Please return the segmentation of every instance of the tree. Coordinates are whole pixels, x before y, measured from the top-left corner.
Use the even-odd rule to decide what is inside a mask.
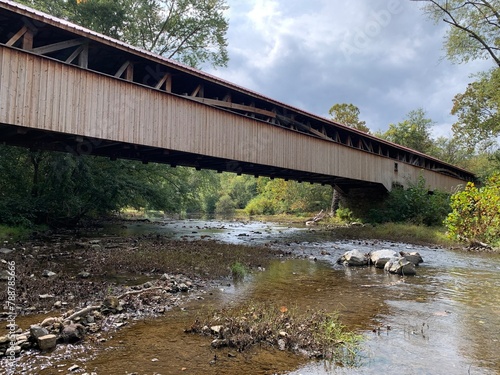
[[[360,111],[358,107],[350,103],[339,103],[334,105],[330,108],[329,113],[332,117],[332,120],[356,129],[364,132],[368,133],[370,132],[369,128],[365,124],[367,122],[359,120]]]
[[[455,96],[452,114],[457,115],[459,120],[452,126],[456,137],[461,140],[471,151],[484,149],[496,142],[489,142],[500,134],[500,89],[500,0],[478,0],[474,1],[456,0],[411,0],[425,3],[424,9],[437,23],[441,20],[450,25],[444,44],[448,58],[453,62],[465,63],[475,59],[490,59],[496,65],[496,69],[478,75],[478,80],[470,84],[464,93]]]
[[[458,116],[458,120],[453,126],[454,133],[470,151],[485,149],[495,144],[495,139],[500,133],[500,67],[489,72],[480,74],[478,80],[468,85],[466,91],[462,94],[456,95],[453,101],[453,107],[451,113]]]
[[[228,9],[225,0],[67,0],[19,0],[23,3],[48,13],[68,20],[93,30],[166,57],[174,59],[191,66],[198,67],[205,63],[211,63],[214,67],[221,66],[226,66],[228,60],[226,35],[228,27],[228,22],[224,16],[224,11]]]
[[[491,59],[500,67],[500,1],[496,0],[477,0],[473,1],[457,0],[412,0],[426,3],[424,10],[437,22],[441,20],[452,26],[448,31],[445,42],[445,46],[448,58],[453,61],[458,62],[467,62],[476,58]]]
[[[407,118],[398,124],[390,124],[388,130],[380,136],[385,139],[400,145],[425,153],[429,152],[432,148],[433,142],[430,136],[430,129],[434,123],[431,119],[426,118],[426,112],[421,108],[411,111],[407,114]]]

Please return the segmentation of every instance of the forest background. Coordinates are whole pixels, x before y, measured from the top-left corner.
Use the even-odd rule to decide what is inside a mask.
[[[457,238],[470,237],[496,242],[500,236],[496,228],[500,227],[500,152],[498,146],[500,128],[500,0],[470,2],[457,0],[439,1],[421,0],[423,15],[450,25],[444,46],[447,57],[453,62],[465,64],[476,59],[489,59],[495,64],[491,70],[477,74],[473,82],[456,95],[448,110],[457,117],[451,138],[431,138],[433,121],[421,107],[409,112],[403,121],[388,125],[388,130],[373,135],[427,154],[475,173],[483,187],[471,184],[461,195],[443,191],[429,195],[424,180],[415,181],[408,190],[394,189],[380,207],[365,214],[363,218],[352,218],[348,207],[335,208],[332,186],[313,185],[284,180],[204,171],[158,164],[119,160],[115,161],[90,155],[79,156],[0,145],[0,225],[29,227],[41,224],[54,227],[75,225],[83,219],[101,217],[131,209],[179,215],[201,214],[208,217],[216,215],[230,217],[236,213],[254,215],[292,214],[306,216],[321,210],[331,211],[334,207],[338,217],[348,220],[360,219],[372,222],[409,222],[428,225],[441,225],[445,219],[449,231]],[[227,5],[223,0],[26,0],[19,2],[120,40],[197,68],[205,64],[222,67],[228,63],[226,34],[229,22],[224,16]],[[351,103],[335,103],[329,110],[332,120],[371,133],[357,106]],[[463,221],[464,212],[477,221]],[[470,230],[470,226],[486,228],[481,231]]]

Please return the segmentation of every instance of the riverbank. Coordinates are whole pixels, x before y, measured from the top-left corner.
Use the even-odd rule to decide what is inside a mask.
[[[176,349],[175,358],[186,358],[185,362],[168,358],[177,371],[199,358],[200,369],[196,374],[206,373],[213,356],[210,340],[180,334],[200,316],[206,315],[206,303],[212,304],[208,311],[234,306],[240,311],[242,304],[271,301],[279,309],[297,307],[304,311],[338,311],[342,321],[352,329],[385,328],[384,324],[373,321],[374,317],[389,313],[391,305],[384,300],[413,300],[420,288],[429,286],[429,296],[418,295],[419,307],[442,290],[440,273],[456,267],[458,258],[465,262],[472,255],[432,247],[422,248],[426,262],[416,278],[404,279],[371,269],[351,269],[336,265],[335,261],[344,251],[355,247],[367,252],[375,248],[398,248],[407,251],[409,245],[378,241],[342,240],[334,232],[315,227],[269,224],[250,222],[228,222],[193,220],[155,222],[139,221],[132,222],[114,222],[111,226],[43,236],[38,240],[4,244],[11,252],[0,257],[13,260],[26,278],[17,286],[19,311],[26,314],[43,313],[18,318],[22,333],[32,324],[51,318],[43,328],[50,332],[59,332],[68,320],[74,320],[77,335],[79,324],[90,332],[81,345],[60,345],[49,355],[39,355],[37,350],[29,350],[20,357],[19,364],[25,373],[56,374],[48,370],[57,363],[70,368],[75,362],[85,370],[100,369],[99,373],[124,373],[126,361],[136,361],[147,368],[160,370],[166,365],[164,355]],[[245,355],[217,348],[217,366],[227,366],[227,373],[247,362],[247,356],[266,355],[257,350]],[[233,265],[238,263],[252,274],[243,284],[232,279]],[[428,311],[431,316],[444,316],[440,306],[431,304]],[[292,369],[296,360],[287,356],[280,369]],[[186,342],[188,346],[169,345],[174,337]],[[272,351],[267,363],[275,363],[280,351]],[[278,329],[275,339],[278,344],[284,336],[285,329]],[[120,365],[121,372],[106,370]],[[64,335],[69,343],[72,330]],[[252,371],[261,367],[253,361]],[[122,350],[127,353],[125,357],[117,356]],[[94,361],[92,365],[83,365],[89,360]],[[200,344],[204,354],[200,356]]]

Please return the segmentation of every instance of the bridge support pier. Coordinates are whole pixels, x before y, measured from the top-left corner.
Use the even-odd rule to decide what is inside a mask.
[[[368,219],[371,209],[380,209],[388,196],[388,192],[385,188],[376,186],[378,187],[372,187],[354,188],[345,193],[340,193],[340,207],[348,208],[353,212],[353,217],[361,219]]]

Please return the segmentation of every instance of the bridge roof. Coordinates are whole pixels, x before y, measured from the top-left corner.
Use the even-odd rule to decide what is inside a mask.
[[[101,34],[70,22],[55,17],[9,0],[0,0],[0,24],[17,23],[19,27],[25,26],[29,29],[44,29],[39,40],[40,46],[35,45],[31,52],[43,54],[48,57],[64,61],[69,53],[49,48],[72,38],[81,37],[95,49],[93,58],[94,64],[87,68],[106,74],[113,74],[118,78],[122,77],[112,73],[123,66],[121,61],[116,67],[109,60],[110,55],[115,60],[121,60],[115,56],[122,54],[122,60],[134,61],[140,67],[134,71],[132,80],[136,83],[143,84],[156,88],[159,80],[168,80],[164,77],[150,77],[151,73],[143,65],[154,64],[158,73],[171,72],[170,78],[176,74],[182,74],[185,81],[187,76],[190,86],[183,85],[165,90],[171,93],[185,96],[196,101],[248,116],[312,136],[322,138],[364,151],[378,154],[403,162],[409,163],[467,180],[474,180],[475,176],[470,172],[420,152],[379,138],[339,123],[286,104],[194,68]],[[148,78],[157,78],[157,82],[144,82]],[[246,104],[236,104],[237,100]],[[104,55],[100,60],[99,54]],[[0,43],[7,42],[0,39]],[[188,95],[189,90],[194,93]],[[44,45],[49,47],[44,50]],[[225,96],[224,100],[218,99]]]

